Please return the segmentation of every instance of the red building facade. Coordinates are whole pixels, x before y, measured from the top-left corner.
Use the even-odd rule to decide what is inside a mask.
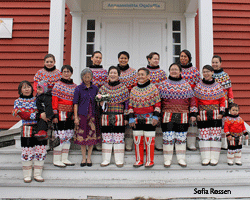
[[[0,3],[0,18],[13,18],[13,35],[12,39],[0,39],[0,67],[1,71],[0,78],[0,129],[8,129],[19,120],[10,114],[13,107],[14,100],[18,97],[17,88],[20,81],[25,80],[33,82],[33,77],[36,72],[43,67],[43,56],[48,53],[49,35],[50,7],[50,0],[44,0],[37,1],[31,0],[2,0]],[[250,124],[250,102],[248,99],[250,96],[250,47],[250,30],[249,26],[250,16],[250,1],[246,0],[213,0],[213,27],[214,33],[214,54],[222,56],[224,70],[230,75],[232,81],[234,94],[236,103],[240,105],[241,115],[246,122]],[[71,48],[71,40],[72,18],[66,6],[65,15],[64,62],[64,64],[70,64]],[[199,53],[196,53],[197,66],[198,68]],[[196,26],[196,38],[198,38],[198,29]]]

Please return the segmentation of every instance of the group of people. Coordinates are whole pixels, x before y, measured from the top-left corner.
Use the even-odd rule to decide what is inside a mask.
[[[94,52],[91,58],[93,65],[85,68],[80,74],[82,82],[78,87],[72,80],[73,68],[65,64],[60,71],[55,67],[55,57],[51,54],[47,54],[44,59],[44,68],[38,71],[34,78],[34,90],[37,94],[33,97],[33,88],[30,82],[22,81],[18,88],[19,97],[14,104],[13,115],[21,117],[22,123],[21,141],[24,182],[32,182],[32,166],[34,160],[34,179],[39,182],[43,182],[42,171],[46,154],[46,148],[48,136],[48,129],[53,126],[55,137],[60,137],[60,145],[53,149],[53,164],[58,167],[64,167],[74,165],[68,158],[71,138],[77,144],[81,146],[82,158],[80,166],[92,166],[91,156],[94,145],[102,150],[102,167],[110,164],[112,149],[114,149],[115,164],[119,167],[124,166],[124,150],[131,151],[133,142],[135,149],[135,160],[134,167],[139,167],[143,165],[148,168],[154,166],[154,149],[163,149],[164,167],[170,167],[175,148],[178,164],[183,167],[187,166],[185,157],[186,147],[191,150],[196,150],[196,137],[199,136],[199,144],[202,165],[217,165],[219,158],[221,147],[228,148],[227,161],[230,166],[234,163],[241,165],[241,159],[242,139],[243,135],[248,136],[243,120],[238,116],[239,106],[233,102],[233,96],[230,78],[221,67],[221,58],[215,55],[212,59],[212,65],[205,65],[202,70],[203,80],[199,71],[191,64],[191,53],[187,50],[183,50],[180,54],[178,63],[171,64],[169,68],[169,75],[159,67],[160,54],[153,52],[147,56],[148,65],[137,70],[130,67],[128,63],[130,57],[127,51],[123,51],[118,54],[119,64],[106,70],[102,66],[102,53],[98,51]],[[144,148],[146,148],[146,160],[144,163]]]

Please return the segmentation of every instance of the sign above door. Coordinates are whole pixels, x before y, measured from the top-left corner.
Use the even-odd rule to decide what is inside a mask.
[[[165,10],[165,3],[163,2],[120,2],[106,1],[104,2],[103,3],[103,9],[106,10],[116,10],[120,9],[139,10]]]

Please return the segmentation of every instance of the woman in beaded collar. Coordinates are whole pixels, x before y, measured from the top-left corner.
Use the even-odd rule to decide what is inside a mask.
[[[198,83],[194,89],[194,93],[195,95],[198,108],[198,114],[197,118],[198,122],[198,128],[200,133],[199,136],[199,144],[201,153],[202,165],[208,165],[210,162],[210,165],[214,166],[218,164],[221,146],[221,136],[222,122],[222,118],[225,112],[225,97],[223,89],[219,83],[215,82],[214,77],[213,79],[214,69],[209,65],[205,65],[203,68],[203,80],[199,83]]]

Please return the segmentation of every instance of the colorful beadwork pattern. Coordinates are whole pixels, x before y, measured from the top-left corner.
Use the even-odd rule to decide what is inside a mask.
[[[136,108],[141,108],[148,107],[152,106],[161,101],[158,90],[154,84],[149,84],[149,85],[143,88],[138,88],[140,87],[136,86],[131,90],[130,97],[130,99],[129,106]]]
[[[188,68],[182,68],[182,77],[190,84],[192,88],[196,86],[194,85],[197,85],[201,80],[200,72],[198,71],[196,67],[192,66]]]
[[[105,84],[106,82],[107,84],[107,78],[108,74],[106,69],[100,68],[90,68],[93,73],[93,81],[92,79],[93,85],[94,85],[98,87],[99,88]]]
[[[160,93],[160,97],[166,99],[185,99],[194,97],[194,95],[193,91],[191,87],[185,80],[175,81],[169,79],[162,82],[162,83],[158,88]]]
[[[108,101],[108,107],[110,107],[110,111],[111,110],[114,112],[120,112],[120,108],[122,108],[118,105],[116,107],[116,104],[119,104],[125,103],[125,110],[129,109],[128,108],[129,93],[127,87],[122,84],[121,83],[115,86],[111,86],[107,83],[101,87],[98,93],[101,94],[109,94],[111,95],[111,99],[109,103]],[[117,110],[114,109],[117,108]],[[128,111],[123,111],[126,112]],[[109,108],[108,109],[109,111]]]
[[[52,95],[58,97],[58,98],[70,101],[73,101],[75,88],[77,87],[77,85],[73,83],[74,84],[67,84],[61,81],[57,82],[54,86],[54,87],[52,91]]]
[[[17,116],[19,112],[29,112],[31,113],[30,120],[22,120],[22,124],[24,125],[28,125],[35,124],[38,122],[34,119],[36,119],[36,114],[38,111],[36,105],[36,97],[31,97],[33,98],[20,98],[16,99],[14,103],[14,107],[12,113],[13,116]]]
[[[199,99],[206,100],[214,100],[219,99],[223,97],[224,97],[224,92],[220,84],[215,82],[212,84],[206,84],[202,81],[198,83],[195,88],[194,91],[195,96]]]
[[[136,70],[132,68],[128,68],[127,70],[123,71],[121,71],[120,79],[119,77],[121,83],[123,83],[130,91],[137,83],[137,72]]]
[[[166,80],[167,78],[166,72],[161,69],[157,68],[158,69],[153,69],[147,68],[150,72],[150,79],[151,83],[155,84],[156,87],[158,87],[162,81]]]
[[[34,82],[35,82],[39,83],[38,82],[43,80],[47,82],[49,88],[53,88],[54,84],[60,80],[61,78],[61,72],[57,69],[56,69],[53,71],[46,71],[44,68],[40,70],[35,74],[34,78]]]

